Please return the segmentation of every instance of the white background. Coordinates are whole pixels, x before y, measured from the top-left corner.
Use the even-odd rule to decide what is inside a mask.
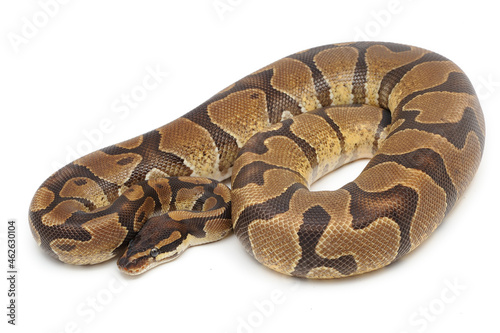
[[[498,247],[500,231],[498,212],[498,142],[500,74],[499,67],[498,12],[489,0],[467,2],[427,0],[301,1],[223,0],[159,1],[64,1],[46,0],[35,1],[19,0],[0,3],[0,103],[2,130],[0,221],[0,267],[7,272],[6,223],[12,218],[18,221],[18,326],[7,325],[7,278],[0,278],[0,318],[3,332],[62,332],[385,332],[498,332]],[[190,249],[179,259],[133,279],[119,273],[113,261],[91,267],[74,267],[54,261],[37,248],[27,224],[28,205],[36,189],[59,166],[76,157],[71,151],[100,148],[156,128],[184,114],[232,82],[281,57],[310,47],[356,39],[392,41],[428,48],[452,59],[467,73],[479,92],[487,124],[486,148],[481,166],[468,191],[439,229],[420,248],[392,266],[363,276],[329,281],[309,281],[286,277],[264,268],[246,254],[234,236],[217,243]],[[140,87],[149,70],[168,72],[142,100],[127,109],[121,99]],[[353,179],[367,162],[360,162],[346,167],[320,181],[313,189],[336,188]],[[93,143],[84,134],[93,133]]]

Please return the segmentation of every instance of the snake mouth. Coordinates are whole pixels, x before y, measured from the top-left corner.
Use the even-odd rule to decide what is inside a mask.
[[[141,257],[131,260],[125,256],[123,256],[117,261],[117,265],[120,270],[126,274],[131,275],[137,275],[142,273],[148,270],[151,266],[147,257]]]
[[[161,264],[166,263],[172,261],[178,257],[181,253],[175,253],[166,258],[164,258],[161,260],[156,260],[153,258],[145,256],[133,259],[133,260],[124,255],[117,261],[117,265],[120,270],[124,273],[128,275],[138,275],[143,273]]]

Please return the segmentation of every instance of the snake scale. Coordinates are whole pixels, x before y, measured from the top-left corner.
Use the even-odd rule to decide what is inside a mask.
[[[126,273],[137,274],[176,257],[190,246],[218,240],[233,230],[249,254],[269,268],[288,275],[310,278],[337,278],[368,272],[388,265],[416,248],[436,229],[469,185],[481,159],[485,137],[484,119],[478,99],[469,80],[458,66],[443,56],[421,48],[393,43],[355,42],[321,46],[290,55],[251,74],[231,85],[180,118],[155,130],[77,159],[53,174],[39,187],[30,205],[29,222],[34,238],[43,249],[63,262],[73,264],[96,264],[123,252],[117,266]],[[324,174],[359,158],[372,158],[358,177],[335,191],[310,191],[309,186]],[[218,180],[231,177],[231,191]]]

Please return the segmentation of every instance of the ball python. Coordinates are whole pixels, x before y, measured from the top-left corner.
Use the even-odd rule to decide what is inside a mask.
[[[122,253],[117,264],[124,273],[136,274],[178,257],[187,247],[221,239],[233,229],[247,252],[265,266],[287,275],[317,279],[345,277],[372,271],[390,264],[416,248],[435,230],[465,191],[477,169],[482,155],[485,137],[484,117],[477,96],[470,81],[458,66],[439,54],[420,48],[401,44],[377,42],[354,42],[316,47],[283,58],[239,80],[180,118],[148,133],[91,153],[68,164],[49,177],[36,191],[29,210],[29,224],[35,240],[49,254],[63,262],[78,265],[99,263]],[[310,191],[309,187],[315,180],[347,163],[360,158],[372,158],[358,177],[335,191]],[[219,182],[231,176],[231,190]]]

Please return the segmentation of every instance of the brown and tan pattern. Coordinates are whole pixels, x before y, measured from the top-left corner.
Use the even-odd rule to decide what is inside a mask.
[[[311,278],[335,278],[360,274],[386,266],[416,248],[438,227],[472,180],[481,159],[485,137],[483,113],[471,83],[457,65],[436,53],[410,46],[390,43],[358,42],[322,46],[291,55],[259,70],[231,85],[192,111],[171,123],[140,136],[82,157],[53,174],[38,189],[30,206],[29,221],[35,240],[53,256],[66,263],[91,264],[107,260],[128,244],[117,265],[126,273],[137,274],[176,257],[190,246],[218,240],[233,230],[247,251],[265,266],[288,275]],[[359,158],[372,158],[365,169],[355,180],[334,191],[311,192],[307,187],[330,171]],[[232,174],[232,191],[217,181],[227,178]]]

